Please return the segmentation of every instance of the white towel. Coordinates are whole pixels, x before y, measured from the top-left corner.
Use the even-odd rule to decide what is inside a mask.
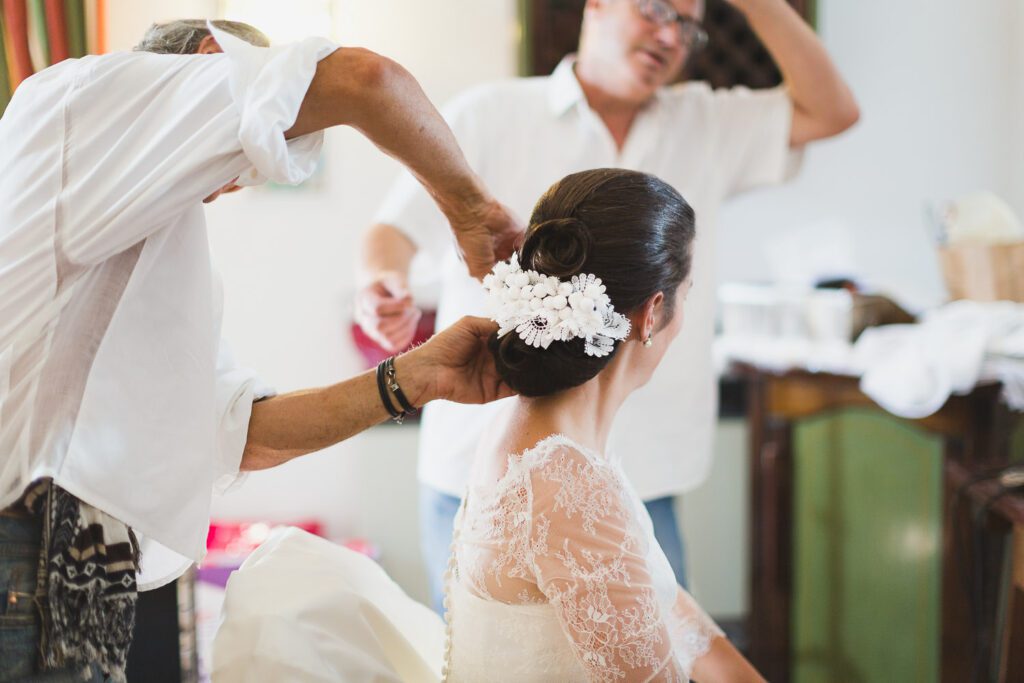
[[[957,301],[927,313],[920,324],[886,326],[865,330],[854,347],[854,365],[861,376],[861,390],[889,412],[907,418],[922,418],[937,412],[953,393],[967,394],[983,380],[997,380],[1003,383],[1005,399],[1014,410],[1024,410],[1024,305],[1011,302],[984,303],[969,301]]]

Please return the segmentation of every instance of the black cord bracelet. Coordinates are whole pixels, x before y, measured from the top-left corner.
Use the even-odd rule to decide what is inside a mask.
[[[405,416],[405,412],[400,412],[394,408],[392,401],[388,395],[386,377],[386,369],[388,362],[394,360],[389,358],[379,363],[376,369],[376,377],[378,389],[382,403],[391,417],[396,423],[401,424]]]
[[[394,356],[385,361],[386,365],[385,370],[388,387],[394,394],[404,412],[403,416],[415,414],[417,410],[408,400],[397,381],[394,363]]]

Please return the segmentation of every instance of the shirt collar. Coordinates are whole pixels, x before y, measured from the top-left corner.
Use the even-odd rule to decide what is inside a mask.
[[[549,78],[548,89],[548,101],[550,110],[553,116],[559,117],[579,103],[589,106],[581,86],[575,74],[576,54],[572,53],[564,57]],[[657,106],[664,98],[664,88],[659,88],[642,109],[649,110]]]
[[[548,85],[548,101],[551,112],[555,117],[559,117],[578,103],[586,101],[583,91],[574,73],[576,54],[570,54],[563,58],[550,77]]]

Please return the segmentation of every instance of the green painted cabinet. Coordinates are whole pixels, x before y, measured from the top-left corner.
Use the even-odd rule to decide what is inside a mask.
[[[801,420],[793,427],[794,523],[793,535],[792,680],[796,683],[872,683],[886,681],[938,682],[942,517],[942,439],[877,411],[853,408]]]
[[[741,365],[748,387],[748,424],[750,436],[750,658],[772,683],[866,683],[870,682],[957,683],[970,680],[972,666],[983,662],[972,628],[968,576],[984,576],[962,562],[973,550],[965,541],[972,523],[967,505],[952,507],[954,493],[963,482],[1024,451],[1020,414],[1011,414],[1001,401],[999,385],[981,385],[968,396],[953,396],[938,413],[920,420],[902,420],[883,411],[859,390],[858,378],[800,371],[775,373]]]

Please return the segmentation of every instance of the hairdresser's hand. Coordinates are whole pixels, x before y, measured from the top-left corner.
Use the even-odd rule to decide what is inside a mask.
[[[395,364],[397,378],[405,387],[406,381],[402,377],[409,377],[413,393],[408,397],[417,408],[430,400],[440,399],[469,404],[485,403],[514,394],[501,380],[488,347],[488,338],[497,331],[497,325],[485,318],[464,317],[453,325],[437,334],[424,344],[397,358]]]
[[[480,280],[490,272],[496,262],[510,257],[524,233],[523,225],[511,212],[508,208],[494,200],[487,200],[475,204],[463,211],[449,217],[460,255],[472,276]]]

